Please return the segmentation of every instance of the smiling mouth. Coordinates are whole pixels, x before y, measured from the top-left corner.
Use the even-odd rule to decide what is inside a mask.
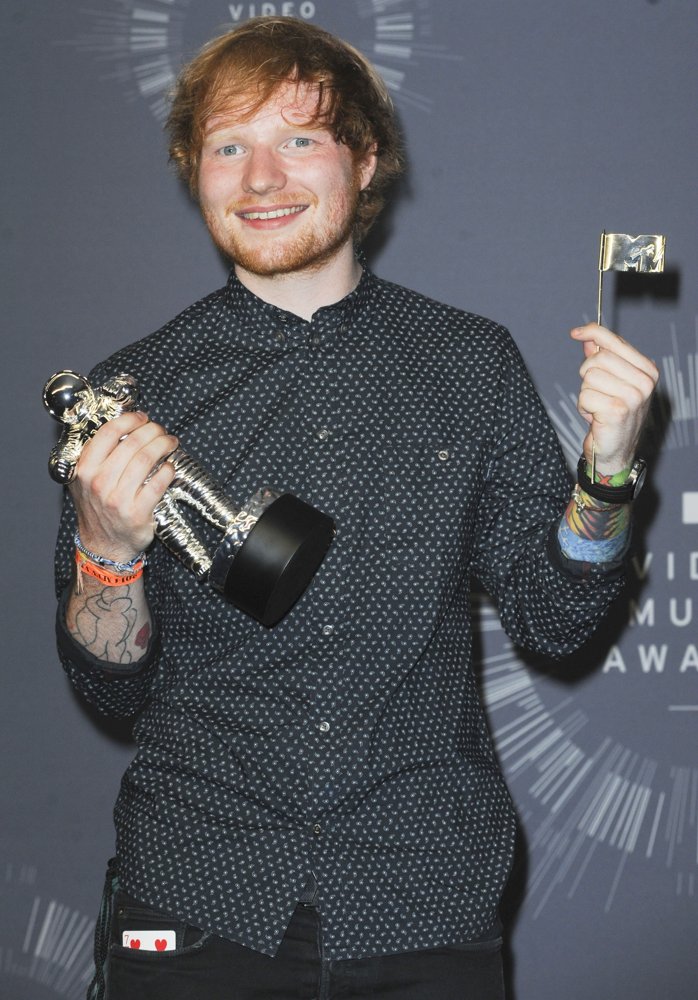
[[[303,212],[308,207],[305,205],[281,208],[265,211],[252,211],[246,212],[244,211],[236,213],[242,218],[248,220],[261,220],[274,219],[296,214]]]

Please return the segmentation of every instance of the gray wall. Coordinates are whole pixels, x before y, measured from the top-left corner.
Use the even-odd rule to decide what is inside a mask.
[[[667,234],[667,275],[661,279],[607,280],[606,318],[659,362],[664,392],[648,452],[663,438],[664,447],[638,508],[637,559],[631,591],[638,608],[622,603],[601,640],[562,669],[523,661],[508,645],[489,606],[482,607],[482,673],[492,726],[522,822],[521,853],[506,905],[511,944],[510,977],[515,1000],[695,996],[698,808],[698,467],[698,359],[696,282],[696,108],[698,9],[694,0],[451,0],[333,0],[289,6],[354,41],[381,66],[394,86],[411,163],[410,178],[371,249],[372,266],[382,275],[510,325],[572,456],[577,453],[582,432],[572,406],[580,358],[566,331],[595,313],[597,247],[600,230]],[[222,283],[225,274],[194,209],[167,167],[159,120],[163,90],[177,64],[231,16],[250,16],[249,7],[212,0],[5,0],[1,10],[5,107],[3,170],[4,393],[5,521],[2,807],[0,850],[0,996],[9,1000],[81,995],[90,958],[89,935],[112,842],[111,807],[132,748],[123,733],[96,723],[73,698],[53,650],[51,556],[60,499],[44,468],[54,431],[39,402],[44,378],[60,367],[86,370],[100,357],[155,328],[191,301]]]

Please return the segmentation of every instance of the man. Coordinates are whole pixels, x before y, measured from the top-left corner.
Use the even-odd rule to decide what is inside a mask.
[[[654,365],[613,333],[593,324],[571,331],[584,348],[579,406],[590,426],[579,487],[571,499],[559,446],[512,341],[501,327],[375,278],[356,255],[356,247],[380,209],[385,189],[401,167],[391,102],[381,81],[357,51],[309,24],[285,18],[258,18],[213,42],[186,68],[178,84],[169,121],[172,156],[199,201],[211,236],[234,265],[227,287],[198,302],[157,333],[119,352],[93,372],[96,384],[124,370],[144,387],[144,410],[106,423],[84,448],[64,516],[58,548],[59,646],[68,674],[86,699],[107,715],[136,717],[137,755],[125,775],[116,808],[117,858],[110,871],[98,942],[111,941],[106,981],[111,999],[312,997],[487,998],[503,997],[497,906],[513,859],[514,814],[491,746],[471,667],[468,580],[474,573],[496,598],[505,628],[516,642],[550,656],[565,655],[585,641],[620,590],[638,438],[657,376]],[[311,587],[281,624],[268,631],[203,587],[153,539],[153,509],[174,476],[167,458],[180,440],[234,495],[243,498],[265,483],[278,484],[333,515],[338,534]],[[104,983],[100,959],[92,995],[101,996]]]

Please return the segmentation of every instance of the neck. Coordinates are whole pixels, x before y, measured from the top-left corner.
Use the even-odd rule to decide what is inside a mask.
[[[349,241],[329,260],[320,265],[286,274],[260,275],[251,272],[235,263],[235,273],[243,285],[264,301],[309,320],[318,309],[341,300],[355,288],[361,276],[361,267],[355,257],[352,245]]]

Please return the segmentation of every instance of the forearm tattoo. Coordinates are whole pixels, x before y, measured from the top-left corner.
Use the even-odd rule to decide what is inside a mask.
[[[130,584],[122,587],[105,587],[91,594],[86,592],[73,594],[73,613],[67,616],[66,624],[73,638],[96,658],[113,663],[130,663],[138,660],[148,646],[151,630],[150,620],[143,620],[145,616],[140,608],[141,600],[134,600]]]
[[[574,497],[569,503],[565,517],[572,532],[579,537],[592,541],[601,541],[614,538],[628,529],[630,504],[605,504],[586,495],[583,491],[578,490],[581,502],[579,506]]]
[[[590,563],[609,562],[619,558],[625,549],[628,540],[630,521],[630,504],[608,504],[591,497],[577,486],[559,527],[558,536],[562,550],[568,558]]]

